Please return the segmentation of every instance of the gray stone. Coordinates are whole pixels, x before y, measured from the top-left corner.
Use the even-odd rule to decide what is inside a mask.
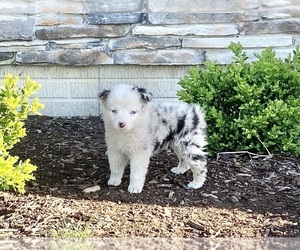
[[[262,6],[265,7],[265,6],[268,7],[281,7],[285,6],[289,4],[299,4],[299,0],[287,0],[289,1],[285,0],[261,0]]]
[[[111,50],[132,49],[158,49],[172,47],[181,47],[181,42],[179,38],[161,37],[127,37],[129,38],[125,38],[113,39],[109,41],[109,49]]]
[[[130,24],[137,23],[142,21],[143,15],[142,13],[101,13],[97,14],[91,13],[93,14],[88,14],[86,15],[86,19],[87,23],[94,25],[95,24]]]
[[[125,36],[129,32],[130,26],[124,25],[100,25],[102,26],[94,25],[85,25],[83,26],[76,25],[72,26],[61,26],[41,27],[37,28],[36,33],[37,38],[42,40],[61,39],[81,38],[90,37],[103,38],[108,37],[116,37]]]
[[[194,50],[181,49],[179,50],[160,50],[154,51],[138,50],[122,51],[118,51],[114,53],[114,64],[126,64],[149,65],[194,65],[203,63],[204,59],[204,54],[202,51]]]
[[[84,22],[84,17],[83,15],[69,14],[59,14],[53,13],[55,14],[40,14],[36,16],[37,23],[35,24],[38,26],[45,26],[64,25],[82,25]]]
[[[245,35],[251,35],[266,34],[287,33],[299,33],[300,29],[300,20],[275,20],[277,21],[273,21],[255,22],[245,23],[240,26],[240,34]]]
[[[225,0],[213,0],[215,1],[199,0],[188,1],[178,0],[148,0],[148,7],[150,12],[156,12],[161,13],[165,12],[172,13],[185,13],[183,12],[190,13],[194,13],[217,12],[228,12],[239,11],[243,10],[256,9],[260,7],[260,0],[229,0],[231,1]]]
[[[148,18],[149,22],[156,25],[163,24],[189,24],[210,23],[222,23],[227,22],[252,21],[256,21],[260,19],[260,14],[251,12],[249,13],[149,13]]]
[[[129,0],[87,0],[87,5],[88,13],[101,13],[106,12],[110,13],[119,12],[128,12],[126,13],[133,12],[140,12],[142,11],[143,1],[145,0],[133,0],[135,1]]]
[[[22,14],[20,15],[29,14],[31,15],[36,13],[36,4],[34,1],[20,0],[6,1],[8,0],[3,0],[1,1],[0,2],[0,6],[1,14],[11,14],[16,15]]]
[[[45,13],[57,13],[58,15],[65,14],[80,14],[86,13],[86,5],[85,0],[38,0],[34,0],[37,1],[36,6],[36,13],[42,14]]]
[[[34,32],[35,24],[36,23],[35,18],[27,17],[6,17],[8,18],[3,19],[5,18],[0,19],[0,41],[19,40],[32,40],[34,36]]]
[[[5,42],[1,42],[0,45],[0,51],[3,52],[15,52],[31,50],[44,50],[46,49],[47,41],[9,41]]]
[[[16,60],[18,63],[33,64],[39,64],[44,63],[64,65],[77,66],[101,65],[104,64],[113,64],[113,59],[110,53],[103,50],[91,49],[83,49],[81,50],[65,50],[55,51],[57,50],[49,51],[36,51],[18,52],[16,56]]]
[[[87,38],[83,39],[74,39],[68,40],[70,39],[64,40],[55,40],[48,42],[48,44],[47,48],[50,49],[90,49],[95,48],[105,50],[103,49],[107,48],[107,42],[100,39],[90,39]]]
[[[292,17],[291,14],[283,13],[277,13],[270,12],[266,13],[262,13],[261,17],[263,18],[261,19],[268,20],[283,19],[289,18]]]
[[[4,61],[14,58],[14,53],[8,52],[0,52],[0,61]]]
[[[228,64],[233,62],[232,56],[233,57],[234,56],[233,52],[227,49],[209,49],[207,50],[206,51],[206,60],[209,60],[215,62],[219,64]],[[248,57],[247,62],[252,62],[257,60],[257,58],[255,55],[256,53],[260,54],[263,50],[262,48],[258,48],[256,49],[246,49],[245,51]],[[285,59],[288,55],[288,54],[292,52],[292,49],[285,49],[275,48],[274,50],[276,54],[276,57],[283,59]]]
[[[278,47],[291,46],[293,43],[293,37],[286,35],[276,36],[261,36],[241,37],[237,37],[223,38],[225,37],[217,38],[183,38],[182,43],[182,48],[198,48],[202,49],[211,48],[227,48],[231,41],[236,43],[240,42],[244,48],[260,48],[272,46],[273,47]]]
[[[162,36],[174,35],[183,36],[191,35],[200,36],[219,36],[238,35],[238,27],[234,24],[195,24],[193,25],[179,25],[157,26],[150,26],[136,25],[133,29],[133,34],[136,35]]]

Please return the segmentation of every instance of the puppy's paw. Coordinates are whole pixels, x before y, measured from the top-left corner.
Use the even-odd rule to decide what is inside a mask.
[[[128,190],[129,193],[141,193],[143,189],[143,186],[141,185],[129,185]]]
[[[121,180],[119,179],[114,178],[110,178],[108,182],[108,185],[111,186],[119,186],[121,184]]]
[[[180,167],[175,167],[171,169],[171,172],[177,174],[182,174],[186,172],[187,170],[187,169]]]
[[[191,182],[187,185],[188,187],[193,189],[197,189],[202,187],[204,183],[192,181],[193,182]]]

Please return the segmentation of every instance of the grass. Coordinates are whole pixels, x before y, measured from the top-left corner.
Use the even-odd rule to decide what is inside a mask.
[[[91,237],[91,231],[90,222],[86,222],[83,226],[82,224],[76,225],[73,223],[68,222],[68,220],[64,218],[61,222],[61,224],[59,228],[54,230],[52,230],[51,235],[53,238],[68,239],[75,239],[73,238],[80,239],[78,238],[82,239]]]

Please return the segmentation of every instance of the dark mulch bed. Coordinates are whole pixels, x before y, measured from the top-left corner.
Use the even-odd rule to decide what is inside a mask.
[[[187,190],[186,185],[192,178],[191,172],[177,177],[169,171],[177,164],[176,157],[169,152],[152,157],[146,184],[141,194],[128,194],[127,189],[129,178],[129,170],[125,174],[122,185],[118,187],[108,187],[107,183],[109,172],[105,146],[103,124],[99,118],[92,117],[87,119],[72,118],[30,117],[27,123],[28,136],[11,152],[24,159],[28,158],[39,167],[35,173],[36,180],[28,183],[27,193],[23,195],[0,191],[0,238],[15,237],[51,237],[64,228],[79,230],[89,228],[89,236],[106,237],[131,237],[135,236],[152,237],[300,237],[300,162],[298,158],[283,156],[275,156],[270,159],[256,158],[247,154],[226,154],[217,159],[210,159],[208,165],[209,170],[207,182],[200,190]],[[87,188],[100,186],[100,190],[89,193],[82,192]]]

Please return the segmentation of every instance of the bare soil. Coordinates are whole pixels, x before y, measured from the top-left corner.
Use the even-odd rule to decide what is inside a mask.
[[[278,155],[268,159],[247,154],[223,154],[218,159],[210,158],[208,164],[208,178],[204,186],[197,190],[187,189],[186,184],[193,178],[190,172],[179,176],[171,173],[170,169],[178,164],[176,157],[170,152],[160,154],[152,158],[144,189],[141,194],[128,194],[127,189],[129,178],[129,170],[126,171],[122,184],[118,187],[108,187],[107,182],[109,173],[104,136],[103,122],[97,116],[85,119],[72,118],[30,117],[26,125],[28,135],[14,149],[11,153],[17,155],[22,159],[29,159],[39,167],[35,173],[36,180],[28,183],[26,195],[22,195],[9,192],[0,192],[0,238],[41,237],[53,237],[54,233],[64,228],[79,230],[88,228],[89,236],[100,237],[184,237],[188,238],[197,237],[300,237],[300,159],[290,156]],[[86,193],[82,191],[89,187],[101,189],[94,192]]]

